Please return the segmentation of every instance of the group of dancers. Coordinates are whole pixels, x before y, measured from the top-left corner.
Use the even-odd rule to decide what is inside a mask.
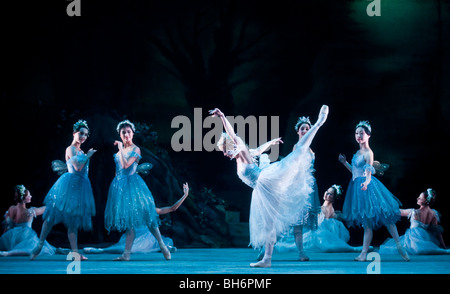
[[[375,177],[374,156],[369,146],[371,127],[367,121],[360,122],[355,128],[355,138],[360,147],[349,164],[344,155],[339,155],[339,161],[353,174],[346,193],[342,214],[334,210],[333,203],[344,192],[341,186],[333,185],[324,193],[324,204],[320,206],[317,185],[314,176],[314,155],[310,146],[317,132],[327,119],[329,108],[325,104],[321,109],[316,123],[312,125],[308,117],[300,117],[295,127],[300,138],[289,155],[271,164],[265,152],[271,145],[283,143],[281,138],[274,139],[255,149],[250,149],[236,133],[224,114],[218,109],[211,110],[209,114],[221,118],[225,131],[216,144],[224,155],[236,161],[238,177],[252,189],[249,223],[250,245],[260,251],[258,261],[249,265],[253,267],[270,267],[274,249],[297,248],[300,261],[310,260],[304,250],[313,250],[325,252],[362,251],[354,260],[365,261],[372,239],[373,231],[385,225],[392,237],[379,248],[381,253],[398,252],[404,260],[409,261],[409,254],[448,254],[442,235],[442,228],[438,224],[440,215],[429,207],[437,195],[431,188],[421,194],[417,200],[420,209],[400,209],[400,201]],[[31,192],[22,185],[15,186],[16,205],[9,208],[5,215],[5,232],[0,238],[0,256],[29,255],[32,261],[41,254],[54,254],[61,250],[50,245],[46,240],[54,224],[63,223],[67,229],[67,234],[72,252],[79,253],[77,235],[79,230],[92,230],[92,218],[96,212],[92,188],[88,177],[89,161],[97,150],[91,149],[85,154],[80,147],[89,136],[89,128],[86,121],[80,120],[73,125],[73,140],[65,154],[66,163],[53,168],[61,170],[62,174],[51,188],[45,198],[43,207],[25,207],[32,199]],[[189,188],[187,183],[183,185],[184,195],[172,207],[156,208],[152,194],[138,172],[146,173],[151,168],[150,164],[138,164],[141,158],[141,149],[132,142],[136,126],[126,119],[118,124],[117,131],[122,141],[113,142],[119,151],[114,154],[116,174],[110,186],[104,216],[106,231],[116,230],[124,233],[119,243],[108,248],[84,248],[84,253],[121,252],[116,261],[129,261],[132,252],[147,251],[161,251],[166,260],[170,260],[173,247],[169,238],[164,238],[159,231],[159,215],[175,211],[188,196]],[[343,222],[350,226],[360,226],[364,228],[363,246],[356,248],[348,246],[349,234]],[[395,224],[402,216],[409,216],[412,227],[400,238]],[[41,214],[44,220],[39,238],[31,228],[33,218]],[[80,260],[87,260],[85,256],[80,254]]]

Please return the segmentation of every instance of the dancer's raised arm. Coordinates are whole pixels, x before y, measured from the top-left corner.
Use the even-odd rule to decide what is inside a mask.
[[[259,156],[263,153],[270,147],[277,144],[284,143],[281,139],[281,137],[275,139],[273,139],[261,145],[255,149],[251,149],[250,151],[253,156]]]
[[[170,213],[177,210],[181,205],[187,197],[189,193],[189,188],[188,183],[184,183],[183,186],[184,195],[173,205],[169,207],[157,208],[156,206],[156,211],[158,214],[159,215]]]
[[[228,134],[235,144],[239,144],[237,136],[232,126],[228,120],[225,116],[224,113],[217,108],[213,109],[215,110],[210,110],[209,113],[211,115],[214,117],[216,116],[220,118],[221,119],[225,130],[227,134]]]

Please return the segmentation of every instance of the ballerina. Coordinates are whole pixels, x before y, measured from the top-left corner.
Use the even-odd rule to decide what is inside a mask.
[[[91,148],[86,154],[81,150],[80,146],[85,142],[89,135],[89,128],[85,120],[79,120],[73,127],[73,140],[71,145],[66,148],[65,156],[68,172],[63,173],[51,188],[44,200],[46,207],[43,217],[44,221],[41,231],[39,244],[36,246],[31,255],[31,260],[35,259],[40,252],[48,235],[55,224],[62,223],[67,227],[68,237],[72,252],[78,253],[78,247],[77,243],[78,235],[78,230],[82,229],[86,231],[92,230],[92,222],[91,218],[95,215],[95,204],[91,184],[88,177],[89,163],[90,159],[96,151]],[[86,257],[80,255],[80,260],[86,260]]]
[[[439,225],[440,215],[436,210],[430,208],[430,205],[435,201],[436,195],[435,191],[432,189],[428,189],[421,193],[417,199],[417,205],[419,205],[419,209],[400,209],[401,216],[408,217],[411,223],[410,228],[406,230],[405,234],[400,237],[400,242],[407,252],[414,255],[446,254],[450,254],[450,250],[446,248],[444,240],[442,236],[443,228]],[[379,254],[393,254],[395,251],[395,243],[392,239],[388,239],[380,247]]]
[[[135,236],[135,229],[140,227],[147,226],[156,239],[163,254],[166,260],[170,260],[171,256],[169,251],[163,241],[158,227],[160,224],[153,197],[150,191],[144,181],[136,172],[138,162],[141,158],[140,148],[133,143],[133,138],[135,131],[135,125],[128,120],[124,120],[118,124],[117,131],[122,141],[115,141],[114,145],[118,146],[118,151],[114,156],[116,167],[116,175],[111,184],[109,189],[107,202],[105,210],[105,228],[109,231],[114,230],[126,232],[125,250],[122,255],[114,260],[119,261],[129,261],[132,247]]]
[[[356,125],[355,136],[355,140],[359,145],[360,149],[354,154],[351,166],[346,160],[345,155],[340,154],[338,160],[353,174],[348,187],[343,208],[343,217],[346,219],[348,226],[362,226],[364,229],[363,248],[359,256],[354,259],[357,261],[366,261],[367,254],[373,237],[373,231],[384,225],[388,230],[395,241],[399,253],[405,261],[409,261],[409,257],[407,253],[400,244],[397,228],[395,224],[400,218],[400,201],[374,176],[375,170],[373,166],[374,160],[374,155],[369,145],[369,140],[371,136],[371,127],[368,121],[362,121]]]
[[[248,148],[240,137],[236,135],[230,123],[222,112],[217,108],[208,112],[212,115],[220,117],[226,132],[222,136],[217,145],[224,155],[232,159],[236,159],[237,169],[237,174],[242,181],[253,189],[251,201],[249,225],[250,229],[250,243],[256,250],[265,247],[264,259],[256,263],[251,263],[250,267],[270,267],[274,245],[279,237],[288,231],[291,226],[296,225],[303,221],[301,217],[306,210],[310,209],[311,204],[307,203],[308,199],[303,195],[309,195],[312,191],[313,182],[311,161],[307,160],[306,154],[313,139],[318,130],[325,122],[328,114],[328,108],[325,104],[321,109],[318,120],[315,125],[311,127],[310,131],[299,140],[296,149],[287,156],[281,160],[261,169],[255,164]]]
[[[29,190],[22,185],[17,185],[15,188],[15,197],[16,205],[10,207],[5,214],[5,233],[0,238],[0,257],[5,256],[28,256],[40,241],[36,233],[32,228],[33,219],[43,214],[45,210],[46,206],[38,207],[32,207],[28,208],[25,206],[31,202],[32,196]],[[57,249],[45,241],[42,250],[40,254],[47,255],[52,255],[57,253]]]
[[[150,232],[147,226],[142,226],[135,229],[136,236],[133,242],[132,246],[131,253],[147,253],[154,252],[159,250],[159,246],[156,239]],[[100,248],[86,247],[83,249],[85,253],[91,254],[94,253],[120,253],[124,251],[126,239],[126,234],[123,234],[120,239],[118,243],[106,248]],[[177,210],[185,200],[189,193],[189,188],[188,183],[184,183],[183,188],[184,194],[176,203],[169,207],[165,207],[161,208],[156,207],[156,211],[158,215],[168,214]],[[172,253],[176,251],[176,247],[173,247],[173,243],[172,239],[162,236],[164,242],[169,249]]]

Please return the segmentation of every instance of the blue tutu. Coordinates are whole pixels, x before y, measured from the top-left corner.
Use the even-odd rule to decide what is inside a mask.
[[[88,175],[88,169],[89,160],[85,165],[81,171],[76,171],[73,165],[73,161],[85,160],[86,155],[81,151],[68,160],[67,165],[68,171],[59,177],[48,193],[44,200],[46,208],[43,218],[52,224],[62,223],[68,228],[70,227],[75,229],[92,230],[92,224],[91,217],[95,215],[95,204],[91,184]]]
[[[132,151],[127,154],[127,158],[136,157],[138,158],[128,169],[123,169],[117,154],[113,155],[116,165],[116,176],[113,180],[109,189],[108,198],[105,210],[105,228],[109,231],[114,230],[121,231],[125,231],[129,229],[145,226],[150,227],[158,227],[160,223],[152,194],[144,181],[136,172],[138,164],[137,161],[142,157],[137,153]]]
[[[372,166],[365,164],[363,156],[356,153],[352,160],[352,171],[353,177],[349,184],[347,191],[343,208],[343,216],[349,227],[354,226],[364,226],[369,223],[374,230],[384,225],[394,224],[401,218],[400,211],[401,202],[374,176],[375,172]],[[371,180],[366,191],[363,192],[361,184],[365,182],[365,175],[366,169],[372,173]]]

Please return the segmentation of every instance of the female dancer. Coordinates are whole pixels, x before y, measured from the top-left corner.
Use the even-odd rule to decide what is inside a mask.
[[[109,231],[113,230],[122,231],[126,231],[126,236],[125,249],[122,255],[114,260],[121,261],[126,261],[130,260],[131,250],[135,236],[135,229],[146,225],[155,237],[166,260],[170,260],[171,256],[169,251],[163,241],[159,229],[159,219],[156,210],[154,200],[150,191],[142,178],[136,172],[139,161],[141,157],[140,152],[140,148],[133,143],[133,138],[135,131],[135,125],[128,120],[118,123],[117,130],[122,141],[115,141],[114,145],[118,146],[119,151],[114,156],[116,167],[116,175],[111,184],[109,189],[108,198],[105,210],[105,228]]]
[[[253,189],[250,212],[250,243],[253,247],[258,249],[265,246],[265,253],[263,259],[256,263],[250,263],[251,267],[270,267],[273,249],[278,237],[287,232],[291,226],[298,224],[305,210],[309,209],[310,205],[304,195],[308,195],[312,192],[313,180],[311,172],[311,162],[306,160],[306,153],[316,133],[326,120],[328,113],[328,107],[324,105],[320,112],[318,121],[311,129],[297,144],[297,149],[281,160],[271,164],[263,169],[259,168],[254,162],[249,150],[240,137],[236,135],[230,123],[218,108],[210,111],[211,115],[220,117],[226,132],[222,134],[222,139],[218,141],[218,146],[225,156],[236,159],[238,177]]]
[[[373,230],[385,225],[396,243],[398,252],[405,261],[409,261],[409,256],[400,244],[397,228],[395,224],[400,218],[400,202],[378,179],[374,177],[375,171],[373,165],[374,159],[374,155],[369,146],[369,140],[371,136],[371,127],[368,121],[362,121],[356,125],[355,137],[356,141],[359,145],[360,149],[354,154],[351,165],[346,161],[346,157],[340,153],[339,160],[352,174],[352,179],[349,184],[343,208],[343,217],[346,219],[349,226],[358,225],[364,228],[363,248],[359,256],[354,259],[357,261],[366,261],[367,254],[373,235]]]
[[[307,202],[311,204],[311,208],[309,211],[305,211],[305,215],[301,217],[311,230],[316,230],[318,225],[317,220],[318,215],[321,211],[318,192],[317,182],[314,177],[314,185],[312,193],[308,194],[309,200]],[[304,254],[303,242],[303,225],[296,225],[293,229],[295,243],[297,247],[299,254],[299,261],[308,261],[309,257]],[[303,116],[298,119],[295,129],[299,137],[299,142],[305,134],[310,130],[312,125],[309,118]],[[314,165],[315,155],[311,148],[308,148],[306,155],[311,158],[306,159],[312,162],[312,166]],[[296,146],[295,144],[293,150],[295,150]]]
[[[32,196],[29,190],[22,185],[17,185],[15,188],[15,197],[16,205],[10,207],[4,216],[6,225],[5,232],[0,238],[0,251],[0,256],[18,256],[29,255],[35,246],[39,243],[39,239],[35,231],[33,231],[32,226],[33,218],[43,214],[45,210],[45,206],[27,208],[26,205],[30,203]],[[56,249],[47,242],[44,242],[43,249],[41,254],[52,255],[56,253]]]
[[[400,239],[401,244],[409,254],[418,255],[422,254],[426,255],[431,254],[450,254],[450,250],[446,248],[442,235],[443,229],[438,223],[440,218],[439,213],[435,210],[430,208],[430,205],[435,201],[436,195],[435,191],[432,189],[428,189],[421,193],[417,199],[417,205],[419,205],[419,209],[401,209],[401,216],[408,217],[411,223],[410,227]],[[388,239],[380,248],[379,252],[382,254],[392,254],[395,249],[395,244],[392,239]]]
[[[136,236],[133,242],[131,253],[148,253],[153,252],[159,250],[159,246],[156,239],[150,232],[147,226],[143,226],[141,227],[135,228],[135,232]],[[126,240],[126,234],[123,234],[118,243],[106,248],[100,248],[86,247],[83,249],[85,253],[121,253],[124,251]],[[157,208],[156,206],[156,211],[158,215],[162,215],[176,211],[181,205],[184,201],[188,195],[189,191],[188,183],[182,185],[183,187],[184,195],[173,205],[169,207]],[[162,236],[164,242],[171,252],[175,252],[176,248],[173,245],[173,241],[169,238]]]
[[[87,231],[92,229],[92,224],[91,217],[95,215],[95,204],[91,184],[88,176],[89,160],[97,150],[91,149],[85,154],[79,147],[85,142],[89,135],[89,128],[85,120],[79,120],[73,127],[73,140],[71,145],[66,149],[65,158],[68,171],[59,177],[48,193],[44,200],[44,204],[46,204],[46,209],[43,217],[44,221],[41,232],[40,241],[31,255],[31,259],[34,260],[41,250],[45,240],[54,224],[63,223],[66,227],[68,231],[68,237],[72,251],[78,253],[77,237],[79,228]],[[80,260],[86,260],[86,257],[80,255]]]

